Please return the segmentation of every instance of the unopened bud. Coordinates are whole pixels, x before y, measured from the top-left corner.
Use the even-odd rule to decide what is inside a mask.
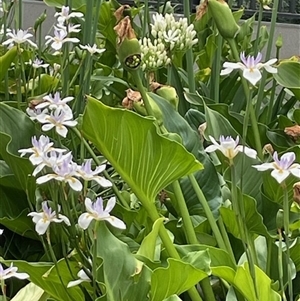
[[[283,215],[284,217],[283,210],[281,209],[279,209],[276,216],[276,223],[277,229],[279,229],[283,228],[284,224],[284,219]]]
[[[131,25],[131,22],[129,16],[127,16],[119,22],[114,28],[118,37],[117,46],[117,50],[119,57],[120,61],[126,70],[133,71],[139,68],[141,64],[141,50],[139,42],[136,37],[135,33]]]
[[[282,35],[281,34],[277,37],[276,44],[276,48],[280,48],[279,49],[282,47],[283,43]]]
[[[223,37],[229,39],[234,38],[237,34],[240,28],[236,22],[233,16],[232,12],[230,8],[226,2],[222,0],[208,0],[208,5],[209,11],[211,14],[220,33]]]
[[[293,194],[294,201],[298,203],[300,206],[300,182],[298,182],[293,185],[293,189],[294,195]]]
[[[171,86],[165,85],[160,84],[156,82],[153,82],[151,85],[151,90],[166,100],[177,110],[178,110],[179,99],[175,88]]]

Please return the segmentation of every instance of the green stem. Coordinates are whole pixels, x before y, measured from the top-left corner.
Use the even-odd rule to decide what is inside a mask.
[[[266,274],[270,277],[271,266],[272,258],[272,253],[273,239],[271,238],[266,238],[267,242],[267,257],[266,270]]]
[[[143,15],[142,31],[142,37],[146,37],[147,30],[148,26],[148,21],[149,23],[148,17],[149,7],[148,0],[145,0],[144,3],[144,8],[143,12],[144,16]]]
[[[101,163],[90,146],[87,142],[82,136],[78,129],[76,128],[72,128],[72,129],[77,136],[84,144],[84,145],[96,164],[99,165],[101,165]],[[106,178],[110,181],[111,181],[112,185],[113,185],[112,188],[117,197],[125,208],[130,209],[130,208],[126,201],[121,194],[118,189],[109,175],[105,169],[103,172],[103,173]]]
[[[254,134],[254,138],[257,152],[258,156],[262,161],[263,158],[263,151],[260,136],[257,119],[256,118],[255,112],[251,101],[250,106],[250,118],[252,127]]]
[[[199,243],[189,214],[181,188],[178,180],[174,182],[173,182],[172,186],[176,197],[178,209],[183,221],[183,225],[186,237],[189,244],[197,244]]]
[[[274,0],[273,6],[273,10],[271,20],[269,37],[267,47],[265,59],[266,62],[270,59],[271,51],[273,44],[275,29],[277,17],[278,12],[279,0]],[[256,108],[255,113],[258,117],[260,110],[264,94],[265,85],[267,77],[267,71],[263,70],[262,76],[259,87],[257,98]]]
[[[6,287],[5,282],[3,278],[1,278],[1,284],[2,298],[3,301],[7,301],[6,292]]]
[[[249,265],[250,272],[253,283],[255,290],[256,298],[258,301],[258,295],[256,283],[256,277],[254,261],[255,256],[253,250],[251,250],[251,244],[254,243],[250,241],[249,236],[248,230],[244,222],[245,212],[241,212],[241,208],[240,203],[244,201],[242,195],[239,199],[238,195],[236,175],[235,167],[232,161],[230,162],[231,176],[231,180],[232,206],[235,213],[236,218],[240,232],[241,240],[243,244],[244,249]]]
[[[218,33],[217,40],[217,50],[215,53],[213,64],[211,80],[210,85],[211,85],[212,97],[216,103],[219,103],[220,91],[219,92],[220,86],[220,74],[221,64],[222,48],[223,40],[222,36]]]
[[[154,114],[148,98],[148,96],[142,83],[141,78],[139,75],[138,71],[135,71],[131,72],[133,78],[136,84],[138,89],[141,94],[146,111],[148,116],[154,116]]]
[[[290,253],[289,234],[289,215],[290,207],[289,203],[288,192],[286,187],[284,183],[283,186],[283,212],[284,226],[285,236],[286,250],[286,254],[287,262],[286,262],[288,273],[288,287],[289,297],[290,301],[293,301],[293,295],[292,276],[292,268],[290,262]]]
[[[97,231],[99,223],[99,221],[97,221],[95,222],[94,231],[94,235],[93,252],[92,270],[93,280],[93,295],[95,301],[97,297],[97,287],[96,283],[97,275]]]
[[[259,11],[259,12],[257,24],[257,29],[256,36],[254,44],[254,55],[256,56],[258,52],[258,48],[259,36],[260,32],[261,24],[263,13],[263,6],[260,2]]]
[[[188,176],[188,177],[196,194],[199,201],[202,206],[206,216],[208,220],[214,234],[217,242],[220,248],[224,250],[227,250],[226,245],[223,239],[214,217],[209,206],[205,197],[198,183],[193,174],[192,174]]]
[[[159,231],[159,235],[163,243],[166,250],[170,257],[180,260],[180,257],[174,245],[167,232],[167,231],[163,224]],[[153,223],[158,219],[160,218],[160,217],[153,202],[137,195],[138,198],[140,199],[150,218]],[[192,301],[203,301],[201,297],[195,287],[192,287],[187,291]]]
[[[273,79],[272,88],[271,90],[270,101],[268,105],[267,118],[267,124],[269,124],[270,123],[272,119],[272,114],[273,116],[272,112],[274,105],[275,97],[276,85],[276,81],[277,80]]]
[[[280,286],[282,291],[282,295],[283,301],[287,301],[286,294],[285,296],[285,291],[283,279],[283,260],[282,256],[283,252],[282,237],[282,233],[281,229],[278,229],[279,237],[278,255],[278,268],[279,278]]]

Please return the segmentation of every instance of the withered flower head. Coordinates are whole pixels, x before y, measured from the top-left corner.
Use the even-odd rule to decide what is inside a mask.
[[[274,150],[272,145],[270,144],[266,144],[263,148],[263,154],[271,154],[269,155],[273,156]]]
[[[28,107],[32,110],[34,110],[37,105],[45,101],[42,99],[33,99],[29,101]]]
[[[117,23],[122,19],[124,15],[124,11],[131,8],[130,7],[130,6],[126,4],[121,6],[114,12],[114,15],[117,21]]]
[[[134,31],[131,25],[131,22],[129,16],[127,16],[119,22],[114,28],[118,38],[117,43],[117,50],[119,57],[120,61],[123,65],[128,71],[132,71],[137,70],[141,63],[141,50],[140,45],[137,39]]]
[[[133,109],[135,101],[137,104],[139,101],[142,105],[143,103],[142,98],[140,92],[138,91],[134,91],[130,89],[128,89],[126,90],[127,96],[123,99],[122,104],[122,106],[128,109]]]
[[[284,129],[284,132],[294,140],[296,141],[297,140],[300,138],[300,125],[293,125],[295,126],[287,127]]]
[[[207,11],[208,7],[208,0],[203,0],[203,2],[202,0],[197,8],[196,15],[195,19],[198,20],[199,20],[204,16]]]
[[[152,82],[150,87],[152,91],[163,98],[167,101],[177,110],[178,110],[179,98],[177,94],[177,92],[175,88],[171,86],[167,85],[163,85],[159,83],[155,82]]]
[[[298,203],[300,206],[300,182],[296,182],[293,186],[294,196],[293,194],[294,201]]]

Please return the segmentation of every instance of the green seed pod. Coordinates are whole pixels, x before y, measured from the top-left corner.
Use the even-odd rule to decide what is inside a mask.
[[[239,27],[234,18],[231,10],[226,2],[222,0],[208,0],[208,5],[209,11],[211,14],[221,35],[225,38],[228,39],[235,38],[239,30]]]
[[[5,76],[5,75],[11,64],[17,55],[17,48],[18,47],[14,46],[2,56],[0,58],[0,67],[1,65],[0,72],[0,81],[2,81]]]
[[[125,69],[129,71],[135,71],[140,67],[141,63],[141,50],[139,42],[136,37],[135,33],[131,25],[131,22],[129,16],[127,16],[119,22],[114,29],[116,31],[118,38],[117,46],[117,50],[119,57],[120,61]]]
[[[142,102],[133,102],[133,107],[135,110],[137,112],[143,116],[147,116],[147,112]]]
[[[276,48],[280,49],[282,47],[283,43],[282,35],[281,34],[277,37],[276,44]]]
[[[166,100],[177,110],[178,110],[179,99],[175,88],[171,86],[163,85],[158,84],[157,88],[154,89],[154,92]],[[153,87],[153,84],[157,84],[158,83],[153,83],[152,85]]]
[[[47,17],[46,10],[44,10],[44,12],[37,18],[35,23],[34,24],[34,32],[36,32],[39,26],[41,26],[43,22],[44,22]]]

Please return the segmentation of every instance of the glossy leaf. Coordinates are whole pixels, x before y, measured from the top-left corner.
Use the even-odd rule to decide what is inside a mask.
[[[46,301],[47,299],[47,294],[45,294],[43,289],[33,283],[29,283],[18,292],[11,300],[12,301]]]
[[[106,106],[92,97],[89,97],[87,106],[83,116],[83,132],[86,138],[94,143],[95,145],[113,166],[123,179],[128,183],[135,194],[142,200],[153,200],[162,189],[179,178],[201,169],[202,165],[198,162],[192,154],[188,153],[182,145],[159,134],[152,118],[146,118],[127,110],[112,108]]]

